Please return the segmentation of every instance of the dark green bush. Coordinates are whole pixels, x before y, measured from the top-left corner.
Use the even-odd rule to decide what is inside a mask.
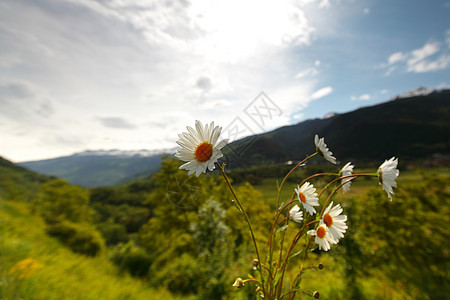
[[[128,238],[125,225],[119,224],[118,224],[107,222],[96,225],[99,231],[100,231],[108,246],[115,245],[127,242],[129,238]]]
[[[74,252],[84,254],[84,255],[95,256],[99,254],[103,251],[104,247],[104,241],[99,233],[94,229],[86,225],[74,223],[67,221],[62,221],[48,224],[47,229],[47,233],[52,236],[58,238],[61,242],[67,246]]]
[[[135,242],[131,241],[126,244],[118,245],[112,255],[111,260],[118,266],[120,270],[124,271],[128,271],[131,275],[140,277],[148,275],[148,270],[152,262],[151,256],[142,248],[136,247],[134,243]]]

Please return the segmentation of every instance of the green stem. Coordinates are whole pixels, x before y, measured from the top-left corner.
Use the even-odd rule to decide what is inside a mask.
[[[215,162],[216,166],[218,167],[226,182],[239,208],[240,208],[245,220],[248,225],[251,235],[259,265],[258,269],[261,277],[263,294],[265,295],[264,277],[263,277],[260,257],[258,248],[256,240],[251,224],[250,220],[245,210],[234,191],[228,179],[222,167],[218,162]]]

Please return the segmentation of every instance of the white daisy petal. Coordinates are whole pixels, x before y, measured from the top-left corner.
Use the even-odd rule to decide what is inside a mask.
[[[299,201],[307,211],[310,215],[312,215],[316,213],[316,211],[313,206],[319,206],[316,190],[313,186],[313,185],[308,182],[306,182],[300,187],[298,186],[295,190],[296,194]]]
[[[331,155],[333,154],[328,148],[324,141],[324,137],[319,139],[318,135],[315,135],[315,143],[317,152],[327,160],[334,164],[336,164],[336,158],[333,156]]]
[[[295,222],[300,223],[303,219],[303,213],[298,205],[293,206],[289,212],[289,217]]]
[[[218,141],[221,131],[221,127],[217,126],[214,126],[214,122],[208,123],[204,126],[198,119],[195,123],[195,129],[189,126],[186,127],[188,132],[184,132],[178,135],[179,139],[176,143],[182,148],[178,148],[175,156],[181,160],[188,161],[179,168],[188,170],[188,175],[195,173],[197,177],[202,173],[206,173],[207,169],[211,171],[215,168],[215,164],[223,155],[220,149],[224,147],[227,144],[228,140],[224,140]]]
[[[333,244],[337,244],[340,238],[343,238],[347,228],[348,228],[346,224],[347,216],[343,215],[340,215],[343,211],[339,203],[333,207],[333,202],[332,201],[328,207],[325,210],[321,220],[320,221],[320,225],[324,225],[328,229],[333,240]]]
[[[352,175],[354,165],[351,165],[351,162],[349,162],[341,169],[340,174],[340,176],[348,176]],[[351,181],[349,181],[350,177],[349,177],[341,179],[341,183],[347,182],[342,186],[342,188],[344,193],[350,191]]]
[[[393,188],[393,187],[397,187],[397,184],[395,180],[396,180],[399,175],[399,170],[397,169],[398,163],[398,158],[393,157],[389,160],[385,160],[385,161],[379,168],[377,172],[380,184],[382,186],[383,190],[385,190],[390,200],[392,201],[392,195],[394,195]]]
[[[325,224],[320,224],[315,230],[311,230],[307,232],[308,235],[315,236],[315,243],[319,245],[319,250],[323,249],[324,251],[328,251],[331,247],[330,248],[330,244],[335,244],[335,241],[331,235],[328,229]]]

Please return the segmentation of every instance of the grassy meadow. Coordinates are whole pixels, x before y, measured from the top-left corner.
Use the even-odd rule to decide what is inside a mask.
[[[106,254],[94,258],[74,253],[65,247],[57,240],[45,234],[45,223],[37,216],[30,214],[29,209],[24,203],[9,201],[0,198],[0,233],[1,237],[0,252],[0,299],[10,300],[21,299],[46,299],[50,300],[75,299],[178,299],[166,291],[150,288],[142,280],[134,278],[125,273],[119,273],[118,269],[108,260]]]

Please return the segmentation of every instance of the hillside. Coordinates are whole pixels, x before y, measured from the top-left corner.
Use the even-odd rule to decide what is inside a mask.
[[[229,167],[233,167],[233,162],[246,165],[252,165],[262,162],[283,162],[289,160],[298,160],[303,158],[309,153],[314,152],[314,134],[325,138],[326,143],[340,161],[352,160],[354,162],[365,162],[378,161],[395,155],[406,161],[423,160],[435,154],[449,155],[450,151],[450,125],[448,121],[450,117],[450,90],[444,90],[426,95],[401,98],[374,106],[361,108],[354,111],[324,119],[307,120],[292,126],[286,126],[267,133],[243,139],[230,144],[225,151],[227,158],[231,163]]]
[[[50,179],[50,177],[33,172],[21,166],[15,164],[1,157],[0,158],[0,197],[16,200],[24,200],[28,201],[37,193],[40,184]]]
[[[168,292],[150,288],[140,280],[132,278],[127,274],[120,274],[117,268],[109,261],[105,255],[93,258],[72,252],[55,239],[47,235],[44,222],[37,215],[31,215],[25,203],[0,200],[0,234],[2,238],[0,245],[0,277],[2,284],[0,284],[0,299],[114,299],[144,299],[152,295],[152,299],[175,299]]]

